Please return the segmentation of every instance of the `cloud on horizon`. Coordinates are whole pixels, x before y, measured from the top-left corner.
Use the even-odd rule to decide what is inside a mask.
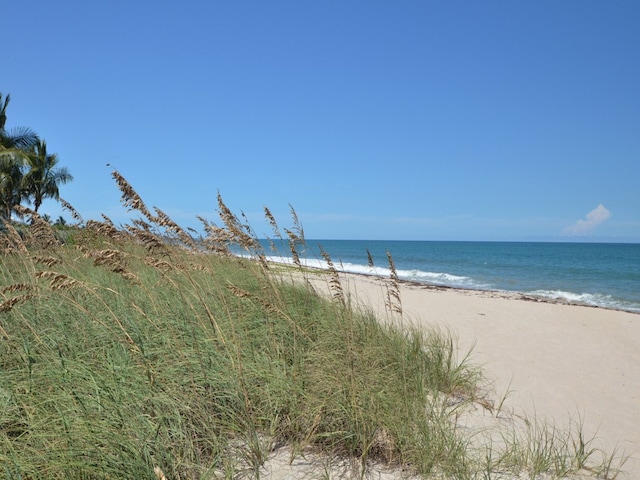
[[[564,228],[562,231],[562,236],[580,236],[589,234],[598,226],[611,217],[611,213],[603,204],[599,204],[598,206],[587,214],[585,219],[580,219],[574,224]]]

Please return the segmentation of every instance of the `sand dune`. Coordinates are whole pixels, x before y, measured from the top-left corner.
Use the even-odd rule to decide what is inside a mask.
[[[616,448],[630,457],[624,467],[630,478],[640,478],[640,315],[597,308],[537,301],[519,295],[429,287],[403,283],[400,288],[403,311],[402,321],[425,327],[436,326],[448,329],[458,338],[461,354],[473,348],[472,361],[483,365],[498,395],[510,390],[505,405],[514,412],[551,419],[561,426],[570,420],[582,420],[586,436],[597,436],[596,445],[610,450]],[[385,308],[385,290],[382,279],[357,275],[344,275],[344,285],[358,303],[369,306],[382,318],[390,318]],[[319,279],[315,285],[322,290],[324,281]]]

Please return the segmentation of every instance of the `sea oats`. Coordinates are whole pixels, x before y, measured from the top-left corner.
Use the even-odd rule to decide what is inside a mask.
[[[304,230],[297,214],[293,206],[289,204],[291,214],[293,222],[293,228],[296,233],[298,238],[300,242],[304,244],[306,242],[305,237]]]
[[[367,263],[370,268],[374,268],[374,263],[373,258],[368,248],[366,248],[367,259]]]
[[[12,310],[15,305],[19,303],[24,302],[33,297],[33,294],[25,294],[19,295],[11,298],[0,303],[0,312],[8,312]],[[6,332],[4,332],[4,333],[6,337]]]
[[[142,243],[148,251],[152,253],[161,251],[166,252],[167,250],[167,245],[156,235],[148,231],[133,229],[132,233],[136,239]]]
[[[20,234],[11,223],[0,219],[1,224],[4,228],[4,232],[0,233],[0,237],[4,242],[3,249],[8,253],[16,252],[28,255],[29,253],[23,240]]]
[[[154,210],[156,213],[158,221],[158,225],[167,229],[168,231],[177,236],[177,237],[184,245],[189,247],[194,250],[197,250],[197,247],[192,237],[188,234],[176,223],[166,214],[158,208],[154,206]]]
[[[54,265],[61,263],[61,260],[50,256],[47,257],[35,255],[31,257],[33,258],[32,259],[35,263],[39,263],[48,266],[46,267],[51,267]]]
[[[252,294],[247,291],[232,284],[228,284],[227,287],[231,293],[235,296],[239,298],[252,298],[254,294]]]
[[[106,266],[110,271],[119,272],[125,270],[125,253],[119,250],[111,249],[104,249],[106,250],[89,251],[84,255],[94,259],[94,264],[97,266]]]
[[[39,279],[48,279],[50,288],[54,290],[70,288],[81,284],[76,280],[64,274],[58,272],[50,271],[42,271],[36,273],[35,277]]]
[[[131,222],[138,228],[146,231],[150,231],[152,226],[152,225],[139,218],[137,219],[132,219]]]
[[[387,256],[390,270],[390,281],[387,290],[387,300],[386,305],[389,310],[402,315],[402,304],[400,296],[399,278],[397,272],[394,261],[390,252],[387,252]]]
[[[294,264],[300,268],[302,268],[302,266],[299,254],[297,250],[297,246],[299,242],[298,237],[291,231],[285,228],[285,231],[289,238],[288,242],[290,251]]]
[[[50,224],[46,221],[35,211],[26,207],[19,205],[14,206],[14,211],[21,217],[29,216],[31,222],[30,227],[30,232],[33,240],[42,248],[47,248],[60,243],[57,238]]]
[[[282,239],[283,238],[280,231],[277,223],[275,218],[271,212],[268,207],[264,206],[265,216],[267,219],[273,230],[276,237],[280,239]]]
[[[129,211],[136,210],[143,214],[151,223],[156,223],[158,219],[151,214],[141,198],[128,182],[115,168],[112,173],[112,176],[115,180],[122,194],[121,201],[122,203]]]
[[[77,211],[71,204],[62,198],[59,199],[59,200],[62,207],[69,212],[74,220],[76,220],[78,226],[84,223],[84,221],[80,214]]]
[[[31,290],[33,289],[33,285],[26,283],[17,283],[15,284],[9,285],[0,289],[0,291],[4,293],[9,292],[13,293],[14,292],[24,290]]]
[[[105,222],[101,222],[94,220],[88,220],[86,223],[86,228],[100,235],[113,239],[122,239],[125,233],[118,229],[111,223]]]
[[[256,258],[258,262],[261,266],[264,271],[268,271],[270,269],[269,264],[267,260],[267,258],[264,252],[256,252]]]
[[[174,269],[174,266],[170,263],[164,260],[152,258],[153,257],[144,257],[143,259],[144,263],[165,273],[170,271]]]
[[[232,237],[232,241],[237,244],[242,248],[250,252],[259,250],[260,248],[259,244],[250,233],[250,228],[246,225],[242,224],[239,220],[230,210],[223,201],[223,200],[219,192],[217,198],[218,199],[219,215]]]
[[[330,290],[332,294],[333,298],[340,302],[341,304],[345,304],[345,297],[344,292],[340,278],[337,270],[331,258],[327,252],[319,245],[321,255],[327,264],[330,276],[329,283]]]
[[[111,226],[115,226],[113,221],[108,216],[103,213],[102,212],[101,216],[106,224],[110,225]]]
[[[232,241],[232,237],[227,230],[212,223],[201,217],[197,217],[203,224],[206,235],[202,241],[206,249],[218,254],[226,255],[230,255],[230,252],[228,248],[229,243]]]

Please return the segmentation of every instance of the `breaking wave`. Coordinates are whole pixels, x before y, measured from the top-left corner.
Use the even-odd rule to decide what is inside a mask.
[[[640,305],[629,302],[616,299],[610,295],[602,294],[580,293],[569,292],[560,290],[536,290],[528,293],[535,296],[555,301],[591,306],[599,307],[618,310],[623,310],[631,312],[640,313]]]

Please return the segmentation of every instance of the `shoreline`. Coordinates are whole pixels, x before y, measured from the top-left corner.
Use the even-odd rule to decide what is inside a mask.
[[[506,394],[505,408],[516,414],[547,418],[560,426],[568,421],[582,423],[586,440],[595,437],[593,446],[610,451],[617,449],[617,455],[630,457],[623,467],[629,478],[640,478],[640,431],[636,427],[640,413],[640,317],[637,313],[587,305],[580,305],[503,291],[477,290],[426,284],[403,280],[398,281],[403,315],[390,314],[385,302],[388,278],[360,273],[338,272],[345,294],[360,307],[368,308],[381,320],[425,329],[438,328],[451,332],[457,340],[460,359],[470,352],[472,362],[482,367],[490,382],[489,387],[499,397]],[[329,292],[325,276],[313,275],[307,278],[319,292]],[[321,269],[313,269],[319,273],[327,273]]]
[[[517,291],[486,289],[476,289],[426,283],[410,280],[399,279],[399,282],[415,288],[423,288],[427,290],[456,290],[472,292],[487,293],[495,295],[506,299],[528,301],[536,303],[544,303],[573,306],[615,311],[628,313],[634,315],[640,315],[640,312],[637,312],[620,308],[616,308],[590,304],[585,302],[573,301],[567,299],[553,298],[535,294]],[[370,275],[348,272],[341,272],[356,275],[361,275],[368,276]],[[376,274],[370,276],[378,277]],[[386,277],[379,277],[384,279]]]
[[[567,299],[553,298],[526,292],[494,289],[477,289],[423,282],[399,278],[398,280],[399,284],[421,289],[432,291],[457,291],[477,293],[487,293],[507,299],[562,305],[574,306],[620,312],[636,315],[640,316],[640,311],[636,311],[591,304],[584,302],[574,301]],[[357,276],[384,281],[389,280],[388,276],[373,273],[355,272],[337,269],[339,275],[352,276]],[[303,268],[313,271],[328,273],[328,269],[303,264]],[[294,264],[268,260],[271,263],[279,265],[293,266]]]
[[[610,297],[610,294],[601,294],[585,292],[580,293],[569,291],[555,290],[550,292],[560,294],[556,296],[541,294],[534,291],[510,290],[495,288],[477,288],[461,285],[451,285],[418,280],[399,277],[398,281],[404,284],[425,288],[448,289],[475,292],[488,292],[510,298],[516,296],[524,300],[535,302],[581,306],[600,309],[624,312],[640,316],[640,305],[634,301],[619,299],[615,301],[613,305],[593,302],[576,300],[561,295],[596,297]],[[343,267],[341,261],[333,265],[341,275],[356,275],[371,278],[388,279],[390,274],[385,267],[382,272],[370,271],[363,271],[365,265],[347,264],[363,268],[353,269]],[[302,268],[318,272],[328,271],[328,266],[320,260],[315,259],[310,262],[306,259],[302,259]],[[267,261],[273,264],[298,268],[290,257],[266,255]],[[240,255],[246,258],[251,258],[245,255]],[[625,308],[626,303],[631,305]],[[380,267],[371,267],[377,269]]]

